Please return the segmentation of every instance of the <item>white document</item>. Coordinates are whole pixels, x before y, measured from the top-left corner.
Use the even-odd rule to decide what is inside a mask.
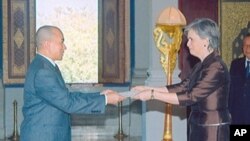
[[[132,91],[126,91],[122,92],[119,92],[119,95],[126,97],[131,97],[137,94],[136,92]]]

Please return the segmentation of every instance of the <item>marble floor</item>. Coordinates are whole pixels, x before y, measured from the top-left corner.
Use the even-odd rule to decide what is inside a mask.
[[[127,136],[121,139],[118,139],[114,137],[119,131],[118,130],[121,123],[119,123],[118,111],[117,107],[113,106],[111,106],[107,107],[105,113],[100,115],[76,114],[77,115],[72,114],[71,118],[72,122],[71,131],[72,136],[72,140],[70,141],[140,141],[142,140],[140,136],[141,134],[140,118],[141,120],[140,111],[137,107],[140,107],[137,105],[141,105],[141,103],[133,103],[136,105],[130,104],[133,106],[124,106],[123,108],[122,125],[123,125],[121,129],[122,129],[123,133],[127,135]],[[12,140],[4,139],[0,140],[1,141],[10,141]]]
[[[72,137],[72,141],[141,141],[141,138],[139,137],[126,137],[122,139],[117,139],[113,137],[107,136],[101,136],[89,137],[91,136],[87,137],[83,136],[81,137],[77,136],[79,137]],[[3,140],[5,139],[0,139],[0,141],[13,141],[8,139]]]
[[[96,129],[96,128],[85,126],[87,127],[77,126],[72,126],[72,132],[71,130],[72,136],[72,140],[70,141],[141,141],[141,137],[133,137],[126,135],[124,137],[117,138],[114,136],[118,134],[114,134],[114,135],[101,132],[97,130]],[[4,139],[0,139],[0,141],[17,141],[19,140]],[[89,131],[91,132],[88,132]]]
[[[96,128],[89,126],[83,126],[85,127],[77,126],[73,126],[72,129],[72,141],[141,141],[141,137],[133,137],[125,135],[127,136],[119,139],[115,138],[116,137],[114,136],[118,134],[110,134],[109,132],[104,132],[102,131],[107,130],[112,131],[112,128],[109,128],[107,125],[106,128],[99,128],[101,127]]]
[[[92,138],[87,139],[85,138],[77,138],[79,137],[75,138],[73,136],[72,141],[141,141],[140,137],[128,137],[121,139],[117,139],[113,137],[106,137],[108,136],[104,137]]]

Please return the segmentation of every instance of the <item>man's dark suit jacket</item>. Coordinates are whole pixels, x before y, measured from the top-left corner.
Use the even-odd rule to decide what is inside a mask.
[[[55,68],[52,63],[47,60],[47,59],[40,55],[36,55],[33,61],[30,65],[27,73],[24,88],[24,100],[23,113],[24,119],[21,125],[21,141],[71,141],[70,124],[71,124],[70,117],[70,113],[103,113],[105,110],[105,96],[99,93],[85,94],[78,92],[71,92],[67,89],[63,79],[60,74]]]
[[[229,104],[229,108],[232,118],[232,124],[250,124],[250,87],[249,80],[246,79],[245,62],[246,57],[241,57],[243,58],[239,58],[232,61],[230,69],[231,80],[230,91]]]

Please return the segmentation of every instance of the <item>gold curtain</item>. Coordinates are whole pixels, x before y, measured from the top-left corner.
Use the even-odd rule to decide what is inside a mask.
[[[242,43],[243,35],[247,33],[247,32],[250,33],[250,2],[246,2],[246,0],[230,0],[232,1],[225,0],[221,0],[220,7],[220,17],[221,37],[221,50],[223,60],[225,61],[228,67],[230,67],[231,61],[235,58],[242,56]]]

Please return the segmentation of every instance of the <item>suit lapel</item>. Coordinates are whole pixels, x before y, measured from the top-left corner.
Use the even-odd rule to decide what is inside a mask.
[[[65,84],[65,82],[63,78],[60,70],[56,64],[55,67],[54,67],[56,72],[58,76],[59,78],[60,76],[60,81],[63,81],[61,82]]]
[[[243,59],[240,59],[239,67],[240,71],[239,69],[240,73],[240,74],[244,81],[246,80],[246,74],[245,61],[245,57],[241,58]]]
[[[55,66],[53,66],[53,64],[47,60],[47,59],[42,56],[38,54],[37,56],[37,60],[38,58],[41,62],[42,63],[43,63],[45,67],[46,65],[48,70],[49,69],[54,72],[55,72],[56,76],[59,80],[60,84],[65,86],[65,82],[58,67],[57,66],[57,70]]]

